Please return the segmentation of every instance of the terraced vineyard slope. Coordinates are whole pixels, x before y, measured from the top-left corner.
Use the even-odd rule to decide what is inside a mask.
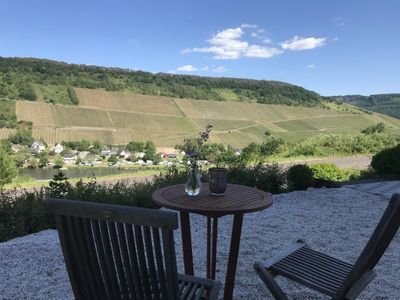
[[[33,121],[33,135],[37,138],[41,137],[47,142],[52,144],[65,140],[75,140],[86,139],[92,141],[97,140],[110,144],[123,144],[133,140],[138,141],[153,140],[157,146],[174,146],[187,136],[195,135],[209,123],[215,125],[210,140],[235,147],[242,147],[251,142],[261,142],[273,136],[293,141],[302,139],[316,134],[327,133],[359,132],[363,128],[379,122],[384,122],[392,133],[400,133],[400,121],[390,117],[374,113],[370,114],[353,108],[340,106],[308,107],[220,101],[175,99],[168,97],[139,95],[127,92],[109,92],[98,90],[77,88],[75,92],[79,100],[79,106],[52,104],[41,102],[17,101],[16,112],[18,121]]]

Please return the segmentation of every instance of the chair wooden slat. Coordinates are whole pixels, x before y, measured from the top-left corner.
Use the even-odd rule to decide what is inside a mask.
[[[116,226],[115,222],[107,222],[107,227],[108,227],[111,244],[114,261],[114,265],[118,279],[120,293],[123,297],[124,298],[128,299],[129,297],[129,292],[123,265],[122,262],[122,255],[120,250],[119,239],[118,234],[117,236]]]
[[[159,281],[161,297],[164,299],[167,298],[167,294],[168,294],[165,280],[165,275],[164,271],[165,269],[162,250],[161,247],[161,242],[160,233],[158,228],[152,228],[154,245],[156,261],[157,265],[157,273]]]
[[[82,230],[84,226],[81,218],[75,218],[67,217],[68,222],[71,230],[71,235],[74,239],[75,243],[74,243],[78,249],[78,254],[75,258],[78,262],[81,273],[81,279],[84,283],[86,277],[90,277],[93,271],[90,266],[91,260],[90,249],[88,249],[87,241],[84,236],[84,231]],[[85,283],[87,293],[86,293],[85,297],[86,297],[92,294],[97,296],[97,298],[101,298],[98,294],[98,290],[95,284],[96,280],[92,280]],[[84,259],[88,257],[90,259]]]
[[[92,225],[94,240],[96,245],[99,264],[103,277],[103,281],[104,281],[107,298],[111,298],[115,295],[113,295],[112,283],[112,279],[106,267],[106,262],[105,253],[101,237],[100,229],[100,225],[98,220],[92,220]]]
[[[111,286],[111,291],[114,297],[117,298],[120,293],[119,287],[118,284],[118,279],[114,265],[114,260],[111,247],[111,243],[107,224],[107,221],[99,221],[99,225],[102,244],[103,250],[104,248],[104,254],[105,264],[107,275],[108,273],[110,277],[110,281],[109,285]]]
[[[74,294],[76,299],[133,299],[146,300],[151,299],[174,300],[183,298],[192,299],[200,299],[204,296],[209,295],[209,299],[217,300],[221,285],[218,281],[183,275],[178,275],[177,271],[174,239],[173,232],[177,227],[177,214],[163,211],[95,203],[88,203],[74,200],[48,199],[49,208],[55,216],[57,228],[67,268]]]
[[[151,284],[151,292],[153,296],[153,299],[157,300],[160,299],[160,296],[159,281],[157,277],[157,273],[155,263],[155,255],[154,255],[152,239],[151,232],[149,227],[144,227],[143,230],[145,246],[146,250],[147,264],[149,269]]]
[[[123,224],[121,223],[117,223],[116,225],[119,239],[122,262],[122,263],[124,267],[124,273],[126,277],[127,285],[128,289],[128,293],[132,298],[137,299],[136,294],[136,290],[134,284],[135,284],[134,279],[132,275],[133,273],[132,268],[132,264],[129,258],[128,246],[127,245],[126,239],[127,239]]]
[[[132,269],[132,277],[134,278],[134,282],[136,294],[138,299],[144,299],[144,295],[143,286],[142,287],[140,272],[139,265],[136,248],[134,240],[134,235],[132,225],[128,224],[125,224],[126,233],[127,237],[128,250],[130,257]]]
[[[87,219],[80,218],[82,223],[83,231],[82,231],[86,242],[87,248],[86,252],[89,259],[90,266],[91,270],[91,275],[94,280],[96,291],[96,297],[101,300],[106,299],[107,295],[99,263],[97,254],[97,250],[95,245],[91,221]]]
[[[142,227],[138,225],[134,225],[135,241],[136,249],[138,254],[138,258],[139,266],[141,277],[141,285],[142,283],[145,299],[151,299],[151,294],[150,279],[148,271],[148,267],[146,263],[145,251],[144,244],[143,240]]]
[[[267,262],[254,262],[254,268],[276,299],[287,299],[287,297],[275,280],[273,276],[281,275],[296,281],[330,296],[334,299],[355,299],[375,276],[373,269],[384,253],[398,230],[400,226],[400,194],[394,194],[391,199],[387,208],[360,256],[354,265],[345,262],[312,249],[306,245],[296,247],[279,255]]]

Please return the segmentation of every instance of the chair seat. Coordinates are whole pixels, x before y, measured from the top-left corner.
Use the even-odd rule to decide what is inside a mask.
[[[221,283],[217,281],[209,279],[201,278],[182,274],[178,274],[179,288],[180,294],[182,300],[192,300],[206,299],[213,298],[214,293],[220,289]]]
[[[310,287],[328,295],[333,296],[340,287],[353,267],[353,265],[314,250],[306,245],[304,245],[279,260],[270,266],[264,266],[277,275],[282,275]]]

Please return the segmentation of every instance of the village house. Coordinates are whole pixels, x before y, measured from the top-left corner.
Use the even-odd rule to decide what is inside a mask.
[[[41,153],[45,151],[46,147],[43,142],[38,141],[36,141],[31,145],[30,149],[31,153],[36,154],[37,154]]]
[[[65,164],[74,164],[77,158],[76,154],[70,153],[71,154],[66,154],[63,158]]]
[[[114,155],[118,156],[120,152],[120,151],[119,147],[112,147],[110,151],[110,155]]]
[[[57,143],[54,148],[54,150],[53,150],[55,154],[60,154],[64,149],[64,148],[61,144]]]
[[[134,157],[138,159],[139,158],[143,158],[145,155],[145,153],[143,152],[137,152],[133,154]]]
[[[87,156],[91,153],[88,151],[82,151],[77,154],[77,155],[79,159],[83,160],[87,158]]]
[[[126,159],[131,155],[130,151],[125,149],[126,150],[122,150],[119,155],[121,159],[122,158]]]
[[[111,151],[109,147],[108,146],[104,146],[101,152],[101,155],[104,156],[109,156]]]

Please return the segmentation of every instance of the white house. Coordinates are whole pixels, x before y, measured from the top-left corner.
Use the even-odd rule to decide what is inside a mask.
[[[44,144],[43,143],[39,141],[35,141],[31,146],[30,148],[31,152],[32,153],[34,154],[38,154],[44,152],[46,148]]]
[[[125,159],[129,157],[131,155],[130,151],[125,149],[126,150],[122,150],[119,155],[121,157]]]
[[[67,164],[74,164],[77,158],[77,156],[76,155],[71,153],[72,154],[68,154],[63,157],[64,163]]]
[[[135,154],[134,152],[134,157],[137,158],[142,158],[146,155],[145,154],[144,152],[136,152]]]
[[[58,144],[55,145],[54,149],[54,153],[56,154],[60,154],[64,149],[62,145],[58,143]]]
[[[103,156],[107,156],[110,155],[111,150],[110,149],[108,146],[104,146],[101,152],[102,157]]]

